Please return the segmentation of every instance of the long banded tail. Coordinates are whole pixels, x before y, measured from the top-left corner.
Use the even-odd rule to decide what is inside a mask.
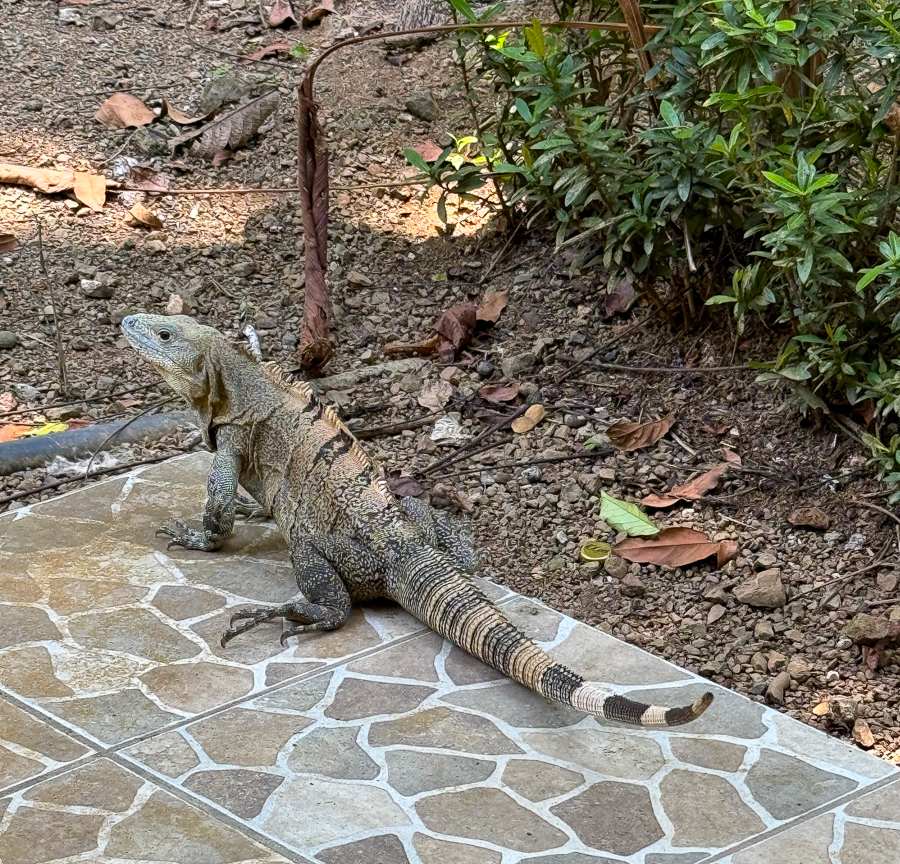
[[[428,547],[423,547],[406,556],[396,573],[388,581],[391,596],[418,619],[461,648],[517,682],[554,701],[609,720],[650,727],[671,727],[689,722],[700,716],[712,702],[712,693],[706,693],[691,705],[667,709],[632,700],[589,682],[559,662],[529,639],[494,606],[471,579],[457,570],[444,555]]]

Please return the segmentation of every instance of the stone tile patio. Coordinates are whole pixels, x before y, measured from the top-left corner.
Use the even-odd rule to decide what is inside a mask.
[[[900,776],[890,765],[719,687],[714,705],[697,723],[668,732],[618,727],[546,702],[444,642],[396,607],[383,602],[357,610],[347,628],[280,647],[278,625],[263,626],[221,649],[217,641],[234,606],[283,600],[295,590],[283,543],[271,523],[241,524],[225,550],[211,555],[166,549],[153,530],[165,518],[196,518],[202,508],[208,455],[196,453],[0,517],[0,862],[26,864],[57,860],[190,862],[293,861],[326,864],[610,864],[693,864],[716,861],[738,864],[894,864],[900,860]],[[622,693],[678,705],[711,686],[689,673],[495,585],[484,585],[526,632],[574,668]]]

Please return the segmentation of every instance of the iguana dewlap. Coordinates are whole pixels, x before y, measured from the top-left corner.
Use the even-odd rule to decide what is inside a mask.
[[[189,549],[216,550],[231,533],[236,513],[254,509],[237,495],[239,483],[250,493],[262,510],[273,517],[288,543],[300,593],[281,606],[246,609],[236,614],[222,644],[262,622],[284,617],[295,624],[281,636],[336,629],[346,622],[352,602],[378,597],[391,598],[439,634],[494,668],[549,699],[607,719],[648,726],[674,726],[697,718],[713,700],[709,692],[690,706],[667,709],[636,702],[588,682],[529,640],[487,599],[470,575],[474,558],[469,545],[444,516],[414,499],[395,500],[380,471],[330,408],[322,405],[307,384],[290,384],[274,364],[260,364],[233,347],[220,333],[187,317],[138,314],[126,317],[121,326],[128,341],[192,407],[206,443],[214,453],[202,530],[190,529],[184,521],[162,529],[177,544]]]

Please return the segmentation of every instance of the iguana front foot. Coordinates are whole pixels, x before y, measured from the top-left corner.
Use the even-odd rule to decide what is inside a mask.
[[[167,550],[174,546],[180,546],[186,549],[206,551],[213,551],[219,548],[220,544],[208,531],[192,529],[185,520],[180,519],[174,521],[174,526],[166,524],[159,527],[156,532],[157,536],[162,535],[170,537],[170,541],[167,545]]]

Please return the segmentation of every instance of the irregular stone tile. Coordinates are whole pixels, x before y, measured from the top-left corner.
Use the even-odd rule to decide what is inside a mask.
[[[387,648],[370,656],[354,662],[347,667],[350,671],[387,677],[409,679],[425,682],[438,682],[438,677],[435,666],[435,661],[445,642],[437,633],[429,632],[409,642]]]
[[[487,682],[506,678],[503,674],[458,648],[454,644],[445,660],[444,666],[447,674],[455,685],[460,686]]]
[[[158,697],[167,706],[191,713],[197,713],[245,695],[252,690],[254,681],[253,673],[246,669],[205,662],[195,662],[158,667],[144,674],[141,679],[148,689]]]
[[[104,853],[109,858],[181,862],[208,862],[212,864],[225,864],[264,857],[262,848],[229,827],[200,810],[157,790],[141,808],[112,827]]]
[[[467,844],[451,842],[435,838],[416,832],[413,836],[413,845],[422,860],[423,864],[499,864],[502,860],[502,855],[496,851]]]
[[[149,587],[96,579],[54,578],[45,580],[44,585],[48,592],[48,603],[54,611],[61,615],[69,615],[80,612],[101,610],[125,605],[139,601],[149,592]]]
[[[90,807],[115,812],[123,812],[129,809],[143,781],[106,759],[99,759],[56,777],[44,781],[24,793],[25,799],[62,806],[75,806]]]
[[[29,807],[18,807],[7,828],[0,836],[0,859],[6,864],[36,864],[77,855],[97,849],[99,831],[106,818],[101,815],[86,815],[55,811],[39,810]]]
[[[135,471],[139,481],[138,485],[145,482],[160,484],[165,486],[174,485],[193,487],[198,495],[202,497],[206,492],[208,476],[213,456],[209,451],[198,451],[174,458],[154,465],[141,467]]]
[[[494,762],[467,757],[399,750],[386,752],[385,757],[388,768],[388,783],[402,795],[411,796],[427,791],[483,781],[493,774],[496,767]]]
[[[520,728],[560,728],[574,725],[584,718],[585,714],[547,700],[537,694],[509,680],[491,688],[454,692],[442,697],[441,701],[460,706],[474,709],[496,716],[512,726]]]
[[[134,679],[146,670],[152,663],[146,659],[133,657],[111,651],[73,646],[62,645],[55,648],[52,658],[55,675],[65,685],[72,688],[77,696],[85,696],[97,693],[134,687]]]
[[[34,607],[11,605],[0,605],[0,649],[31,642],[44,641],[53,641],[61,639],[61,635],[44,610]]]
[[[755,739],[765,734],[766,726],[762,720],[767,711],[764,706],[734,692],[714,685],[698,682],[687,686],[667,688],[655,690],[649,689],[634,690],[627,694],[631,699],[673,707],[690,704],[707,691],[714,692],[714,700],[711,706],[687,728],[692,735],[721,735],[746,739]]]
[[[631,855],[661,839],[665,835],[656,819],[648,792],[644,787],[626,783],[611,781],[598,783],[572,798],[551,807],[550,811],[570,825],[584,844],[590,847],[622,856]]]
[[[82,519],[86,518],[107,523],[113,521],[112,505],[118,498],[129,479],[126,475],[108,480],[93,483],[74,494],[68,494],[42,502],[32,512],[42,517]]]
[[[283,777],[263,772],[241,769],[225,769],[210,771],[199,771],[189,776],[184,782],[185,787],[196,792],[243,819],[253,819],[258,815],[271,794],[283,781]]]
[[[711,739],[681,737],[673,735],[669,742],[674,754],[679,760],[706,768],[730,772],[734,772],[739,769],[743,761],[747,749],[743,746]]]
[[[0,655],[0,682],[14,692],[25,697],[45,697],[73,695],[74,691],[56,678],[49,650],[44,645],[11,650]]]
[[[475,576],[472,578],[488,599],[495,603],[497,603],[514,594],[505,586],[491,581],[485,577]]]
[[[509,753],[517,754],[523,752],[503,735],[495,725],[485,718],[466,714],[442,707],[438,707],[418,712],[406,717],[372,724],[369,734],[369,745],[378,747],[399,744],[455,750],[469,754],[494,755]]]
[[[620,862],[610,858],[589,855],[577,852],[557,854],[528,859],[528,864],[620,864]]]
[[[337,630],[319,633],[305,634],[291,641],[294,646],[293,659],[305,659],[310,658],[327,660],[341,658],[363,650],[381,645],[383,641],[378,632],[366,618],[361,607],[356,607],[351,613],[346,624]]]
[[[857,783],[850,779],[820,769],[800,760],[763,747],[757,761],[749,770],[745,779],[746,786],[757,801],[777,819],[786,820],[811,810],[856,788]]]
[[[230,607],[220,614],[198,622],[189,628],[204,640],[214,655],[236,663],[252,665],[271,657],[286,653],[279,641],[281,631],[280,626],[273,624],[263,624],[237,637],[222,647],[221,638],[224,631],[229,628],[231,615],[248,604]]]
[[[0,745],[0,789],[41,773],[44,769],[44,765],[39,761],[19,755]]]
[[[330,672],[288,686],[280,690],[262,695],[254,700],[254,706],[262,709],[295,713],[309,711],[320,703],[328,689],[332,676]]]
[[[289,547],[274,521],[255,521],[238,521],[235,532],[235,536],[239,544],[240,553],[245,556],[268,559],[283,562],[290,561]]]
[[[724,779],[713,775],[675,769],[660,781],[661,801],[666,814],[673,823],[674,831],[672,842],[673,846],[724,847],[765,830],[765,824],[740,798],[735,788]]]
[[[138,689],[128,689],[119,692],[55,702],[46,706],[51,712],[107,744],[115,744],[132,737],[136,737],[155,730],[180,718],[180,716],[160,709]]]
[[[844,828],[844,841],[841,852],[841,864],[895,864],[900,858],[900,830],[864,825],[848,821]]]
[[[369,624],[373,626],[380,635],[382,642],[386,644],[395,640],[418,632],[423,633],[428,632],[429,628],[410,614],[394,601],[384,598],[376,598],[361,605],[360,608]]]
[[[153,597],[152,604],[170,618],[179,621],[196,617],[223,607],[227,601],[221,595],[182,585],[163,585]]]
[[[521,852],[540,852],[560,846],[568,840],[565,834],[533,813],[519,805],[505,793],[496,788],[477,788],[443,793],[418,800],[415,809],[425,826],[436,833],[489,842]]]
[[[261,821],[261,828],[283,841],[300,849],[335,842],[367,831],[378,830],[385,831],[410,825],[409,818],[384,790],[369,785],[354,785],[316,778],[302,777],[288,780],[277,789],[270,798],[266,814]]]
[[[409,712],[436,691],[432,688],[425,686],[363,680],[347,677],[339,686],[332,703],[324,712],[326,716],[340,720],[351,720],[387,714],[397,714]]]
[[[864,752],[805,724],[794,720],[778,712],[773,711],[768,713],[767,722],[776,729],[779,744],[786,749],[792,750],[800,754],[814,753],[818,761],[829,763],[837,773],[842,773],[874,779],[879,779],[895,772],[896,768],[873,754]]]
[[[120,539],[127,539],[151,549],[163,551],[175,558],[180,557],[177,546],[168,551],[168,538],[156,537],[156,529],[164,523],[179,519],[200,523],[206,489],[196,491],[172,484],[158,484],[139,481],[134,484],[125,498],[116,502],[113,506],[115,518],[110,535]]]
[[[666,763],[658,743],[649,738],[612,729],[574,729],[548,732],[534,732],[525,734],[523,738],[535,751],[547,756],[572,763],[576,768],[585,767],[605,775],[633,780],[645,780],[650,778]]]
[[[277,714],[239,707],[190,725],[187,730],[215,763],[251,767],[273,766],[279,753],[290,738],[310,725],[312,721],[302,716]]]
[[[306,673],[322,664],[319,663],[282,663],[272,662],[267,665],[265,685],[267,687],[280,683],[286,680]]]
[[[148,610],[141,608],[82,615],[69,621],[70,634],[79,644],[89,647],[122,652],[162,663],[170,663],[195,656],[202,649],[174,629],[168,626]]]
[[[395,835],[387,834],[373,837],[330,848],[319,852],[316,856],[327,864],[408,864],[409,860],[402,843]]]
[[[57,519],[41,516],[35,513],[5,525],[0,536],[0,549],[11,554],[33,554],[33,550],[39,550],[45,555],[52,553],[63,564],[68,556],[60,555],[63,551],[84,547],[109,529],[103,522],[71,519]]]
[[[265,604],[282,604],[298,593],[297,582],[291,566],[287,560],[276,562],[254,562],[251,566],[246,558],[239,555],[218,558],[207,553],[205,559],[194,561],[179,561],[179,568],[190,583],[224,591],[246,600],[246,605]],[[274,631],[276,643],[281,632],[277,623],[261,625],[258,629]]]
[[[576,623],[572,632],[561,644],[553,648],[551,652],[556,660],[568,666],[588,680],[623,685],[643,685],[664,683],[689,678],[687,673],[639,649],[591,627]]]
[[[535,601],[525,597],[517,596],[503,604],[503,611],[518,628],[529,638],[538,642],[550,642],[556,638],[560,621],[564,619],[562,615]]]
[[[0,698],[0,739],[19,745],[61,763],[73,761],[89,752],[88,748],[67,735],[54,729],[46,723]]]
[[[834,814],[826,813],[806,822],[802,822],[788,830],[764,840],[757,844],[733,854],[731,859],[734,864],[816,864],[830,862],[829,849],[833,836]]]
[[[900,823],[900,780],[887,786],[856,799],[845,806],[845,813],[851,817],[865,818]]]
[[[528,800],[539,802],[568,792],[585,782],[582,775],[553,764],[540,761],[523,759],[511,759],[502,775],[503,784]]]
[[[371,780],[379,775],[379,767],[357,743],[358,730],[354,727],[343,727],[339,728],[317,728],[295,742],[287,761],[288,767],[297,774],[316,774],[339,779]]]
[[[200,764],[198,756],[178,731],[171,731],[147,739],[128,748],[124,752],[154,770],[173,778],[178,777]]]
[[[9,556],[0,554],[0,573],[3,573],[3,577],[0,581],[0,601],[7,603],[13,603],[22,602],[26,603],[39,601],[43,595],[42,590],[34,579],[27,574],[24,557],[20,556]]]
[[[644,864],[696,864],[707,857],[706,853],[656,853],[648,854],[644,860]]]

